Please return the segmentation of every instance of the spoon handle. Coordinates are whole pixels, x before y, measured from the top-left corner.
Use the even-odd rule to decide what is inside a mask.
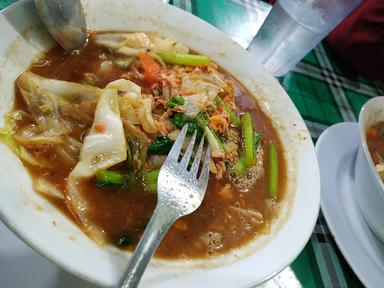
[[[165,205],[158,204],[151,219],[148,224],[127,266],[119,283],[116,287],[123,288],[132,288],[137,287],[144,272],[151,258],[165,234],[178,217],[171,212],[172,210],[168,209]]]

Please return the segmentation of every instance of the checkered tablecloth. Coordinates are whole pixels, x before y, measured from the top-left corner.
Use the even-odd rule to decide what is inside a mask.
[[[347,69],[339,62],[326,43],[321,43],[302,60],[292,71],[279,80],[301,113],[314,141],[316,141],[320,134],[329,126],[339,122],[348,121],[355,121],[362,105],[371,97],[384,94],[384,85],[382,81],[371,81],[358,74]],[[291,265],[274,278],[263,285],[263,287],[287,287],[291,288],[300,287],[363,287],[346,262],[334,242],[323,217],[321,212],[310,240],[303,251]],[[207,21],[226,33],[244,47],[248,45],[270,10],[270,5],[254,0],[170,0],[171,4],[190,12]],[[0,11],[15,0],[0,0]]]

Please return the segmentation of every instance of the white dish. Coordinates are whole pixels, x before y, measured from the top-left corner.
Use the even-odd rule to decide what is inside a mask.
[[[140,31],[156,31],[166,35],[171,35],[193,49],[210,57],[244,84],[257,99],[261,107],[273,120],[273,124],[277,127],[285,149],[287,161],[288,189],[279,217],[272,227],[270,235],[261,237],[242,248],[215,259],[184,262],[153,259],[142,280],[142,286],[161,287],[194,287],[198,286],[241,287],[259,283],[276,274],[293,261],[306,244],[312,232],[318,214],[320,199],[320,183],[317,161],[311,139],[303,121],[289,97],[275,79],[256,62],[255,58],[222,33],[205,22],[181,10],[155,0],[84,0],[88,26],[93,29]],[[18,160],[4,145],[0,145],[0,210],[0,219],[21,238],[40,253],[63,268],[85,279],[104,286],[114,286],[125,265],[130,254],[110,247],[101,248],[93,242],[76,226],[47,201],[36,194],[32,189],[30,177]],[[35,13],[32,1],[22,1],[11,6],[0,15],[0,34],[2,38],[0,45],[0,120],[4,113],[10,110],[14,93],[14,78],[28,67],[34,57],[52,44]]]
[[[384,241],[384,188],[384,184],[376,170],[375,166],[368,149],[366,138],[366,132],[370,126],[380,121],[384,121],[384,115],[383,111],[384,107],[384,97],[375,97],[367,101],[361,109],[359,117],[360,146],[356,162],[356,194],[361,213],[370,227],[381,240]]]
[[[355,189],[355,180],[354,176],[356,156],[359,147],[360,139],[358,127],[358,123],[341,123],[332,126],[323,132],[316,144],[316,152],[318,156],[321,176],[321,185],[322,189],[321,202],[321,208],[328,225],[337,244],[346,259],[357,276],[366,287],[382,287],[384,280],[384,246],[369,228],[360,212],[354,193]]]
[[[22,287],[35,288],[69,288],[96,288],[96,287],[62,270],[35,252],[13,234],[0,221],[0,271],[1,287],[10,288],[18,288]]]

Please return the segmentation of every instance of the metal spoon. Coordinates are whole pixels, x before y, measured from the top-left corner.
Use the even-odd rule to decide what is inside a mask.
[[[70,53],[81,48],[86,43],[87,35],[86,24],[84,12],[80,0],[34,0],[37,11],[46,27],[50,33],[63,48]]]

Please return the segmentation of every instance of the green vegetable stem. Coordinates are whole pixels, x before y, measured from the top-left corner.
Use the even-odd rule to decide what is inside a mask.
[[[228,105],[220,96],[216,96],[215,100],[217,105],[223,105],[224,108],[227,114],[228,114],[229,120],[233,126],[238,127],[240,127],[241,123],[240,119],[238,116]]]
[[[160,170],[161,169],[156,169],[146,173],[145,177],[145,181],[146,189],[149,193],[156,193],[157,191],[157,182]]]
[[[242,115],[241,119],[242,123],[242,128],[244,143],[245,163],[248,168],[255,165],[256,159],[255,154],[256,156],[255,145],[255,139],[253,127],[250,112],[246,112]]]
[[[183,97],[179,95],[175,95],[177,96],[173,96],[167,103],[167,107],[170,108],[174,108],[180,105],[184,105],[184,101],[185,102]]]
[[[170,53],[159,53],[160,58],[166,63],[169,64],[185,65],[192,66],[198,66],[209,65],[211,61],[210,60],[207,56],[203,55],[184,54]]]
[[[276,145],[272,142],[269,146],[269,155],[268,186],[269,196],[272,198],[276,198],[278,191],[278,154]]]

